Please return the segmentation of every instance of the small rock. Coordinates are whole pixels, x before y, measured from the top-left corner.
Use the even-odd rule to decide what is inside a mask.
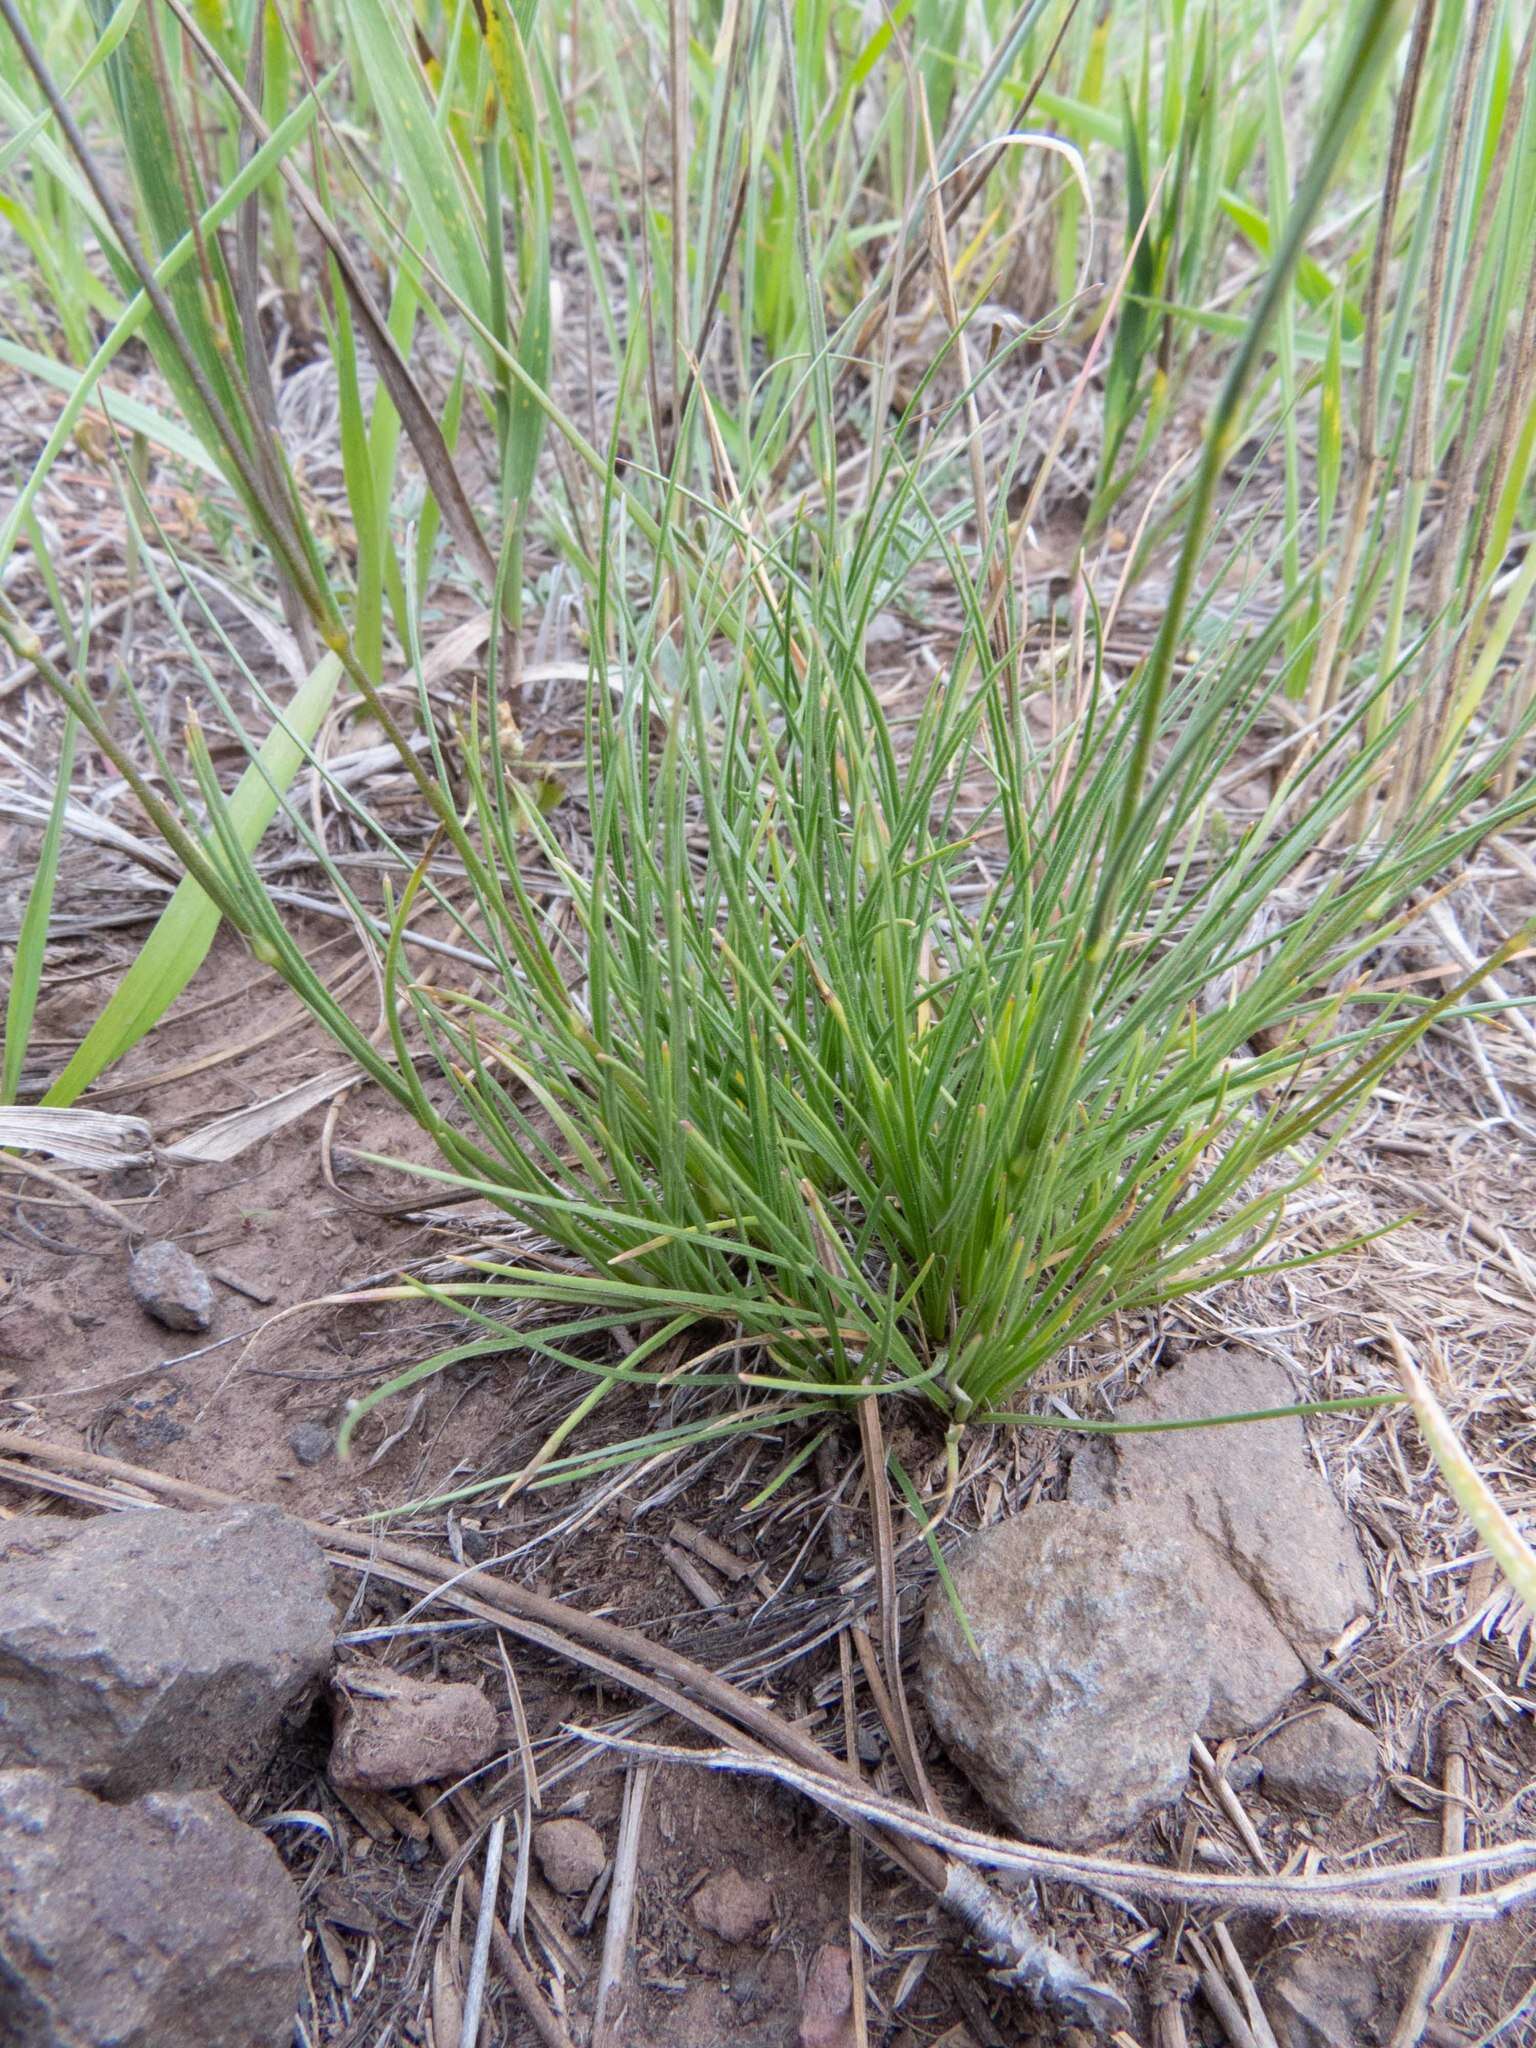
[[[588,1893],[605,1867],[608,1859],[602,1837],[592,1825],[576,1817],[561,1817],[538,1824],[533,1833],[533,1849],[547,1882],[559,1894],[571,1896]]]
[[[154,1795],[121,1806],[105,1803],[39,1770],[0,1771],[0,2041],[26,2048],[286,2048],[292,2037],[300,1987],[300,1925],[298,1896],[272,1845],[212,1793]]]
[[[1319,1659],[1328,1643],[1372,1604],[1370,1585],[1351,1524],[1311,1460],[1305,1428],[1299,1417],[1199,1430],[1130,1434],[1099,1440],[1075,1453],[1067,1491],[1074,1502],[1135,1504],[1191,1549],[1190,1597],[1208,1621],[1210,1704],[1201,1731],[1209,1742],[1250,1731],[1271,1718],[1308,1676],[1297,1650]],[[1119,1413],[1128,1424],[1217,1416],[1295,1405],[1298,1395],[1284,1369],[1256,1352],[1234,1348],[1198,1350],[1157,1378]]]
[[[817,1951],[806,1980],[798,2037],[799,2048],[853,2048],[857,2037],[853,2013],[853,1994],[850,1952],[844,1947],[824,1943]]]
[[[772,1918],[773,1902],[769,1886],[760,1879],[746,1877],[733,1867],[710,1877],[694,1895],[692,1902],[693,1915],[700,1927],[730,1944],[743,1943],[759,1937]]]
[[[19,1518],[0,1525],[0,1767],[39,1765],[115,1800],[154,1790],[245,1787],[272,1755],[284,1719],[297,1709],[329,1668],[335,1627],[325,1558],[301,1524],[264,1505],[204,1513],[129,1510],[84,1521],[55,1516]]]
[[[1191,1739],[1207,1709],[1208,1685],[1203,1618],[1188,1592],[1188,1551],[1136,1509],[1049,1503],[993,1526],[962,1549],[950,1565],[957,1598],[976,1648],[970,1646],[942,1585],[934,1587],[925,1614],[921,1667],[928,1714],[940,1739],[994,1809],[1026,1838],[1054,1845],[1086,1848],[1123,1834],[1146,1812],[1177,1797],[1186,1781]]]
[[[144,1310],[169,1330],[204,1333],[211,1327],[215,1308],[212,1284],[200,1266],[186,1251],[167,1239],[143,1246],[133,1257],[130,1268],[130,1282],[135,1299]]]
[[[901,642],[906,636],[908,628],[896,613],[887,610],[873,614],[865,628],[865,641],[867,647],[885,647]]]
[[[1262,1775],[1263,1767],[1259,1759],[1250,1753],[1234,1755],[1225,1766],[1224,1777],[1235,1792],[1242,1794],[1252,1790],[1258,1783]]]
[[[1383,2005],[1382,1986],[1375,1967],[1363,1958],[1322,1952],[1303,1952],[1287,1959],[1271,1983],[1264,1988],[1262,2000],[1279,2048],[1362,2048],[1377,2037],[1370,2027]]]
[[[477,1685],[419,1679],[381,1667],[350,1666],[338,1673],[336,1688],[337,1723],[327,1770],[332,1784],[341,1790],[394,1790],[457,1778],[475,1769],[496,1751],[501,1739],[495,1710]]]
[[[1286,1724],[1264,1744],[1259,1754],[1267,1795],[1306,1813],[1333,1812],[1375,1784],[1381,1762],[1376,1739],[1368,1729],[1335,1706],[1325,1705]]]
[[[291,1432],[288,1439],[289,1448],[300,1464],[309,1467],[325,1462],[333,1453],[335,1446],[335,1434],[323,1425],[312,1421],[299,1423]]]

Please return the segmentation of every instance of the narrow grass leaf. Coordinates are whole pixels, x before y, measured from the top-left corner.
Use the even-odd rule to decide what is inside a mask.
[[[17,1100],[43,971],[58,868],[65,812],[69,803],[77,730],[74,714],[66,711],[52,801],[17,939],[6,1009],[3,1059],[0,1063],[0,1104],[14,1104]]]

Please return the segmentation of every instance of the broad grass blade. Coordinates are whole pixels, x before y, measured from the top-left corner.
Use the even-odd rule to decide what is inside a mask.
[[[44,1098],[46,1106],[65,1107],[152,1028],[194,976],[212,946],[221,914],[194,881],[182,880],[145,944],[63,1072]],[[332,702],[342,670],[338,657],[326,654],[288,705],[281,722],[269,733],[229,800],[229,818],[242,845],[249,851],[259,843]]]

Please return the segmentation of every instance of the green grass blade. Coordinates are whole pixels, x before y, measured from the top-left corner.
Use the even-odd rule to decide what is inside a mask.
[[[0,1065],[0,1105],[16,1103],[42,976],[59,861],[64,818],[69,798],[78,725],[72,713],[66,713],[53,799],[38,856],[36,870],[19,929],[6,1008],[3,1061]]]
[[[392,162],[402,178],[424,249],[483,328],[489,326],[491,312],[486,255],[474,217],[473,187],[462,174],[447,139],[433,118],[420,68],[412,56],[412,26],[403,11],[380,0],[346,0],[346,14]]]
[[[46,1106],[67,1107],[110,1065],[143,1038],[187,985],[211,949],[221,913],[191,878],[182,880],[144,945],[45,1099]],[[249,852],[259,843],[332,702],[342,670],[337,656],[325,655],[285,709],[282,722],[269,733],[229,799],[229,815],[240,840]]]
[[[67,400],[0,529],[0,570],[7,564],[24,520],[112,361],[143,328],[151,313],[147,297],[141,289],[132,296],[85,368],[77,372],[20,349],[8,339],[0,339],[7,360],[69,393]],[[209,207],[200,224],[207,237],[230,218],[312,126],[317,112],[314,100],[305,100],[294,110]],[[134,431],[149,431],[158,442],[212,475],[219,467],[196,436],[136,398],[113,399]],[[168,285],[195,259],[195,241],[189,230],[154,268],[156,281]]]
[[[1488,1548],[1505,1579],[1531,1613],[1536,1616],[1536,1552],[1477,1469],[1447,1415],[1412,1360],[1398,1332],[1389,1325],[1388,1336],[1408,1398],[1437,1465],[1450,1490]]]

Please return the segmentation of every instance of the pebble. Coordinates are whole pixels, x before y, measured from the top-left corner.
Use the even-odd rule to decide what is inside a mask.
[[[46,2048],[127,2048],[127,2044],[153,2044],[153,2048],[265,2048],[291,2040],[302,1984],[299,1897],[270,1840],[244,1823],[213,1792],[155,1793],[121,1804],[98,1799],[42,1770],[0,1770],[0,2041]]]
[[[1335,1706],[1329,1704],[1286,1723],[1259,1751],[1265,1791],[1272,1798],[1302,1812],[1330,1813],[1371,1788],[1379,1774],[1380,1760],[1377,1742],[1370,1730]]]
[[[0,1521],[0,1659],[5,1671],[0,1717],[0,1765],[44,1768],[115,1801],[153,1791],[213,1788],[241,1799],[268,1766],[285,1725],[302,1714],[332,1661],[335,1626],[329,1567],[311,1534],[273,1507],[232,1506],[215,1511],[129,1510],[88,1520],[47,1514]],[[7,2040],[0,1992],[0,2042]]]
[[[1269,1724],[1307,1678],[1307,1663],[1324,1661],[1329,1644],[1375,1601],[1351,1521],[1317,1468],[1301,1418],[1286,1415],[1236,1427],[1145,1432],[1091,1440],[1074,1454],[1067,1497],[1088,1504],[1136,1505],[1191,1552],[1185,1598],[1204,1617],[1206,1642],[1201,1660],[1210,1703],[1199,1730],[1209,1744]],[[1157,1376],[1119,1412],[1123,1423],[1165,1423],[1289,1408],[1299,1393],[1285,1369],[1263,1354],[1234,1346],[1200,1348]],[[1177,1627],[1165,1647],[1183,1659],[1197,1654]]]
[[[288,1438],[289,1448],[300,1464],[309,1467],[323,1463],[332,1455],[335,1445],[334,1433],[324,1425],[311,1421],[298,1424],[291,1432]]]
[[[589,1823],[574,1817],[563,1817],[544,1822],[534,1829],[533,1849],[546,1880],[555,1891],[567,1897],[588,1892],[607,1865],[607,1852],[601,1836]]]
[[[148,1314],[168,1329],[184,1332],[205,1332],[212,1326],[215,1304],[211,1280],[194,1259],[180,1247],[167,1239],[147,1244],[132,1256],[129,1279],[135,1300]]]
[[[759,1937],[771,1921],[774,1906],[770,1887],[762,1880],[745,1876],[732,1866],[709,1878],[694,1895],[692,1902],[693,1917],[701,1928],[728,1943],[739,1944]]]
[[[175,1418],[186,1392],[170,1378],[150,1382],[126,1399],[107,1404],[92,1425],[103,1446],[119,1456],[126,1456],[137,1462],[153,1463],[157,1455],[187,1437],[187,1429]]]
[[[995,1811],[1022,1837],[1057,1847],[1088,1848],[1127,1833],[1147,1812],[1180,1796],[1187,1779],[1190,1745],[1209,1704],[1208,1654],[1191,1553],[1141,1508],[1046,1502],[993,1525],[958,1548],[949,1559],[954,1595],[938,1582],[927,1602],[921,1656],[922,1684],[930,1723],[943,1745]]]
[[[1274,1978],[1262,1987],[1263,2004],[1277,2048],[1360,2048],[1364,2042],[1380,2038],[1374,2028],[1384,2001],[1381,1981],[1375,1967],[1366,1958],[1322,1950],[1307,1950],[1284,1961]]]
[[[1274,1723],[1339,1632],[1373,1607],[1372,1585],[1350,1520],[1316,1467],[1302,1420],[1285,1412],[1239,1428],[1160,1430],[1085,1444],[1073,1455],[1066,1502],[1040,1502],[955,1550],[950,1569],[970,1628],[962,1629],[941,1585],[929,1597],[921,1656],[929,1720],[943,1745],[1016,1834],[1059,1847],[1089,1848],[1122,1834],[1183,1788],[1192,1733],[1213,1744]],[[1278,1363],[1244,1347],[1198,1349],[1159,1374],[1120,1412],[1123,1422],[1164,1423],[1288,1409],[1297,1391]],[[1267,1794],[1310,1813],[1329,1812],[1368,1788],[1380,1767],[1372,1734],[1333,1709],[1305,1714],[1257,1752]],[[1253,1761],[1236,1758],[1228,1775],[1239,1792]]]
[[[1224,1775],[1231,1788],[1240,1795],[1252,1791],[1258,1784],[1263,1774],[1263,1766],[1257,1757],[1251,1754],[1244,1753],[1233,1756],[1226,1765]]]

